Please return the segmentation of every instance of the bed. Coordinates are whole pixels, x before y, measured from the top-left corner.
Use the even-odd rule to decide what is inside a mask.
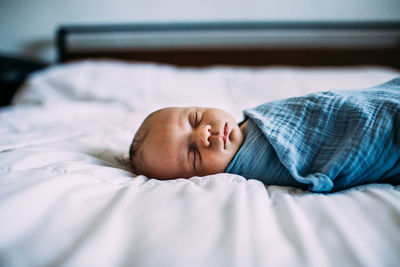
[[[167,106],[217,106],[230,112],[240,121],[243,109],[263,102],[322,90],[364,88],[384,82],[400,75],[399,67],[398,24],[381,25],[359,24],[276,25],[255,23],[251,24],[212,24],[124,26],[71,26],[61,27],[58,33],[60,63],[31,75],[15,96],[13,105],[0,109],[0,266],[133,266],[137,267],[182,266],[398,266],[400,259],[400,187],[388,184],[370,184],[330,194],[319,194],[288,187],[270,186],[232,174],[223,174],[162,181],[132,174],[126,160],[130,143],[141,122],[150,111]],[[382,32],[393,31],[397,33],[388,36],[397,40],[394,46],[358,48],[329,47],[317,48],[236,47],[224,49],[214,44],[205,50],[197,47],[165,49],[156,48],[107,53],[96,48],[73,53],[67,49],[66,38],[72,34],[127,32],[185,29],[190,32],[202,30],[247,31],[269,26],[276,30],[361,30],[366,29],[382,36]],[[273,52],[284,56],[285,51],[297,56],[292,58],[268,57]],[[331,55],[321,59],[321,52]],[[369,53],[376,56],[365,57]]]

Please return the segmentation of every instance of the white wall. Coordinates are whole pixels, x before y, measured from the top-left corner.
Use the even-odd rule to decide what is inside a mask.
[[[391,21],[395,20],[400,21],[400,0],[246,0],[170,0],[166,1],[158,0],[113,0],[109,1],[103,0],[0,0],[0,53],[9,53],[52,61],[56,58],[53,43],[55,29],[61,24],[96,23],[164,22],[192,21],[274,21],[278,20],[307,21]]]

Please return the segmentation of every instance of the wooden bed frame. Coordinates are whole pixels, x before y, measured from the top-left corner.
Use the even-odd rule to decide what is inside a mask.
[[[400,69],[400,22],[344,22],[340,23],[324,22],[292,22],[284,23],[262,22],[219,22],[215,23],[171,23],[96,25],[64,25],[59,27],[56,34],[57,42],[58,62],[94,58],[106,58],[165,63],[186,66],[231,65],[245,65],[256,66],[279,65],[320,66],[337,66],[370,64],[388,66]],[[122,47],[100,46],[116,34],[130,35],[131,39]],[[89,45],[79,49],[72,49],[71,40],[77,37],[83,39],[87,36],[95,45],[92,49]],[[202,36],[207,35],[211,45],[206,43],[178,45],[185,40],[185,34],[198,35],[196,41],[203,41]],[[173,39],[176,45],[166,45],[161,42],[157,43],[157,37],[161,35],[167,43]],[[258,43],[247,42],[258,37],[262,37]],[[146,41],[134,39],[139,36],[146,36]],[[222,40],[222,44],[213,43],[214,39]],[[176,36],[168,37],[172,32]],[[152,38],[156,40],[150,46]]]

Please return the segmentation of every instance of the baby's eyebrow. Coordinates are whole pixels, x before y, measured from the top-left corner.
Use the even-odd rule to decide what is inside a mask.
[[[182,152],[182,156],[177,159],[182,163],[181,167],[182,167],[184,174],[188,170],[192,171],[193,168],[190,159],[190,142],[191,141],[186,138],[179,140],[179,146],[182,148],[181,151],[184,151],[184,155]],[[177,119],[178,119],[178,123],[179,129],[183,133],[185,129],[186,127],[187,129],[188,118],[190,114],[190,108],[182,108],[180,112]],[[184,156],[185,153],[186,156]],[[185,161],[186,163],[183,162]]]
[[[186,109],[182,109],[180,113],[179,112],[179,116],[178,120],[179,122],[178,126],[179,124],[179,126],[181,130],[183,126],[184,128],[184,124],[186,121]]]
[[[187,148],[185,147],[177,158],[178,160],[178,165],[182,173],[181,175],[187,175],[189,171],[191,174],[193,170],[193,166],[191,161],[190,152],[190,148]]]

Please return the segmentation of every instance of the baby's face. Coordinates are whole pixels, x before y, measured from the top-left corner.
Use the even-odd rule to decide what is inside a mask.
[[[233,117],[228,113],[220,109],[208,108],[191,107],[189,108],[172,108],[164,109],[156,113],[149,122],[148,131],[143,143],[140,148],[139,159],[142,163],[139,167],[138,172],[152,178],[162,179],[187,178],[194,176],[201,176],[223,172],[238,150],[244,139],[244,127],[240,128]]]

